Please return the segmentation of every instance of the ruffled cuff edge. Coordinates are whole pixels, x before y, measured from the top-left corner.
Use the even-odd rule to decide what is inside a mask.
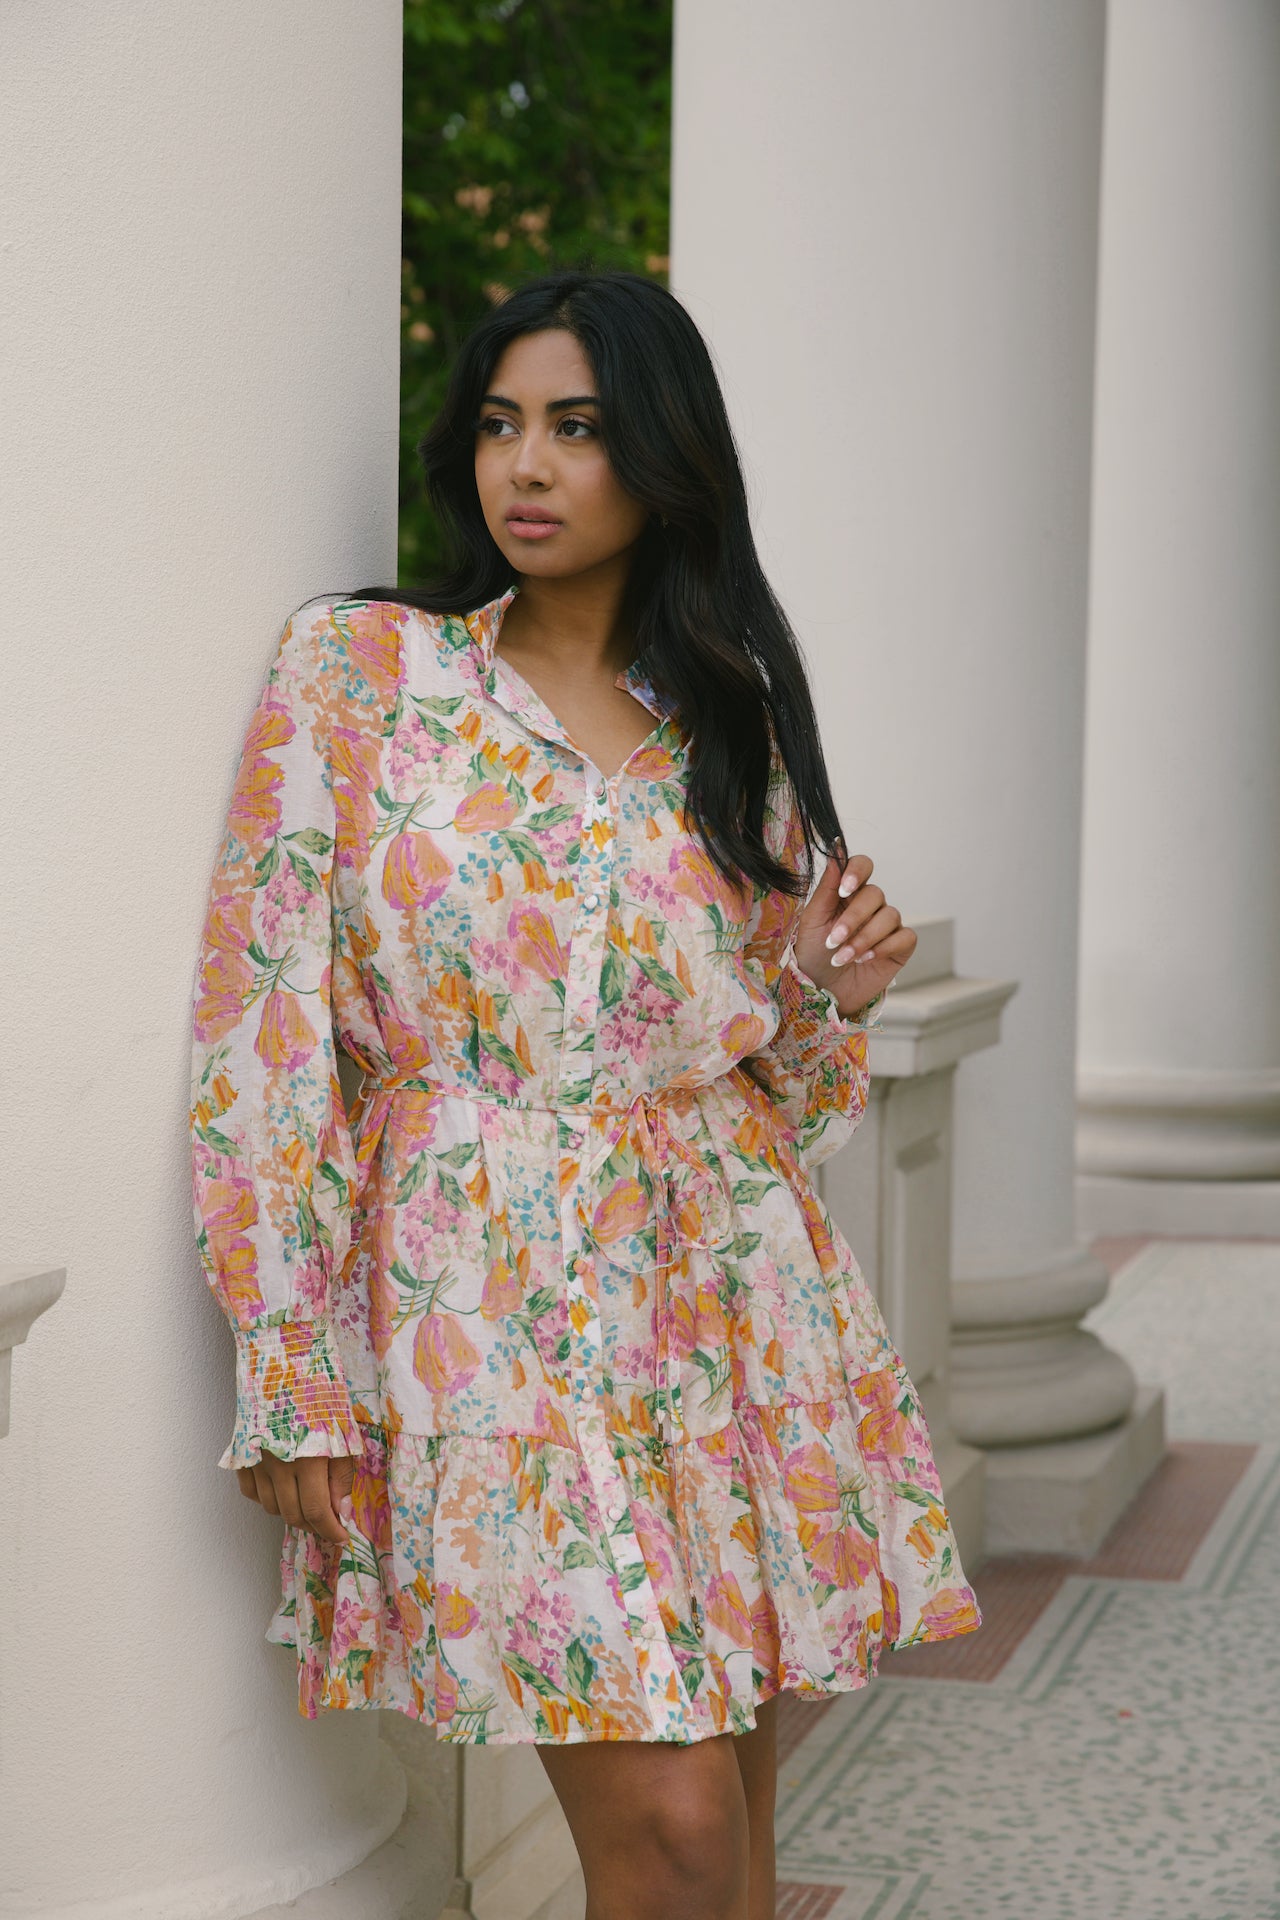
[[[265,1450],[285,1460],[314,1456],[361,1455],[363,1443],[329,1325],[319,1321],[296,1321],[236,1330],[236,1420],[232,1441],[217,1464],[231,1470],[256,1464]]]

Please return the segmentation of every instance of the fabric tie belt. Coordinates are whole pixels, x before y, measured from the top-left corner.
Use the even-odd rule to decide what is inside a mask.
[[[671,1126],[671,1110],[696,1112],[699,1087],[675,1086],[638,1093],[624,1108],[532,1108],[585,1122],[587,1129],[606,1122],[605,1137],[579,1162],[577,1216],[584,1245],[610,1266],[633,1277],[655,1276],[656,1398],[661,1448],[669,1447],[681,1422],[678,1340],[670,1277],[695,1250],[713,1255],[731,1253],[736,1230],[717,1156],[705,1157]],[[350,1117],[357,1139],[358,1191],[363,1195],[375,1165],[394,1096],[406,1091],[526,1111],[529,1103],[507,1103],[417,1075],[366,1078]],[[653,1215],[654,1255],[651,1259],[640,1236]],[[495,1173],[490,1185],[505,1198],[505,1182]],[[482,1154],[486,1143],[482,1125],[476,1129]]]

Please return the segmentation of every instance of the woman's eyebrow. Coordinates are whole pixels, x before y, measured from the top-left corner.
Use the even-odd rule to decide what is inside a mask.
[[[545,412],[550,413],[573,406],[590,405],[599,405],[598,395],[583,394],[546,402]],[[514,411],[522,412],[521,404],[506,396],[491,393],[483,395],[481,404],[491,404],[505,407]]]

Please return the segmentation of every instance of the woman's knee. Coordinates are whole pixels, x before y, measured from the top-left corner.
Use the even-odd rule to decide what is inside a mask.
[[[698,1900],[689,1911],[734,1914],[745,1895],[749,1855],[748,1822],[743,1796],[729,1777],[720,1780],[686,1783],[672,1782],[637,1809],[637,1835],[655,1881],[654,1891],[671,1900],[682,1894],[686,1901]],[[670,1906],[667,1912],[678,1912],[680,1907]],[[663,1911],[658,1900],[654,1911]]]

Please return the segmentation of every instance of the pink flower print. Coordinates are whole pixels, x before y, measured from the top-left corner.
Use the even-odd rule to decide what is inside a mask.
[[[977,1628],[981,1622],[974,1594],[969,1587],[943,1589],[924,1603],[920,1611],[920,1618],[930,1633],[936,1635],[953,1635]]]
[[[544,1674],[553,1675],[557,1663],[557,1657],[567,1642],[574,1623],[572,1602],[564,1591],[547,1591],[529,1576],[521,1584],[518,1614],[513,1624],[511,1640],[512,1651]]]
[[[430,906],[443,895],[454,872],[453,865],[430,834],[423,830],[412,830],[397,835],[391,842],[384,861],[381,886],[383,896],[389,904],[401,910]]]
[[[435,1622],[438,1636],[443,1640],[464,1638],[473,1631],[478,1618],[478,1612],[471,1600],[457,1588],[442,1582],[436,1591]]]
[[[867,1410],[858,1425],[859,1448],[865,1459],[890,1466],[905,1457],[911,1449],[913,1431],[910,1423],[895,1403],[902,1395],[902,1385],[891,1372],[883,1370],[860,1378],[854,1384],[858,1400]]]
[[[200,992],[195,1015],[195,1027],[198,1039],[205,1042],[221,1039],[238,1024],[244,1013],[244,1001],[253,984],[254,974],[252,967],[240,953],[215,949],[205,961],[201,969]]]
[[[280,929],[281,920],[287,915],[296,913],[303,909],[311,898],[311,892],[299,878],[291,863],[285,861],[280,864],[262,892],[260,914],[262,931],[268,942],[273,942]]]
[[[472,963],[480,976],[500,979],[509,990],[520,991],[527,985],[528,973],[513,950],[508,944],[477,938],[473,939],[471,950]]]
[[[388,602],[379,601],[338,610],[337,621],[350,634],[352,657],[372,683],[382,691],[394,690],[399,680],[401,652],[401,629],[407,616],[404,608]]]
[[[416,1330],[413,1349],[413,1372],[432,1393],[445,1393],[462,1390],[471,1383],[481,1364],[481,1357],[456,1316],[439,1312],[426,1315]]]
[[[470,833],[498,829],[509,825],[517,816],[518,804],[514,796],[504,784],[497,782],[484,782],[460,803],[455,812],[454,825],[459,833]]]
[[[874,1577],[877,1564],[875,1548],[853,1526],[845,1525],[824,1535],[809,1546],[809,1557],[814,1570],[824,1582],[846,1592],[855,1591]]]
[[[567,951],[561,943],[551,920],[540,908],[531,902],[523,901],[513,909],[508,922],[508,932],[519,960],[540,978],[549,983],[561,980],[567,975],[569,961]]]
[[[660,1587],[665,1588],[673,1578],[673,1564],[665,1532],[655,1518],[648,1502],[642,1500],[634,1503],[632,1510],[636,1533],[650,1577]]]

